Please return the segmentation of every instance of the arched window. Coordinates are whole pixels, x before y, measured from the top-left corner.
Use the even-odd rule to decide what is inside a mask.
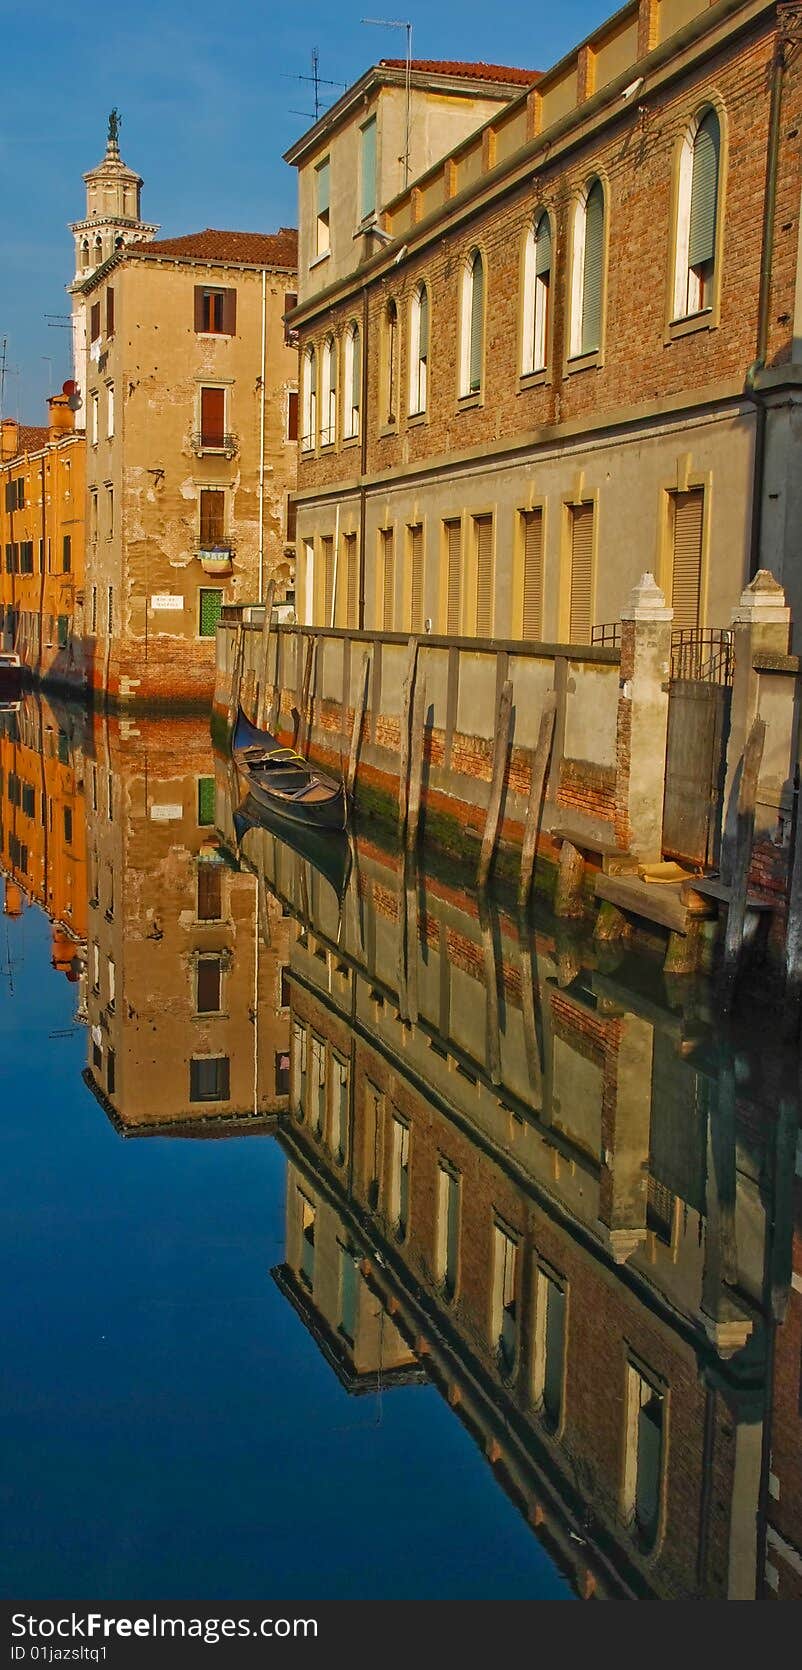
[[[90,264],[90,248],[88,239],[84,239],[81,248],[81,265],[82,269],[87,269]]]
[[[479,251],[475,250],[464,270],[461,305],[461,362],[460,395],[465,396],[481,391],[484,353],[484,312],[485,280],[483,259]]]
[[[413,415],[425,412],[427,403],[429,340],[429,298],[426,284],[421,284],[413,294],[411,306],[409,412]]]
[[[528,232],[525,255],[524,290],[524,310],[522,340],[522,374],[526,375],[544,369],[547,363],[549,334],[552,260],[552,236],[549,216],[544,211],[535,221]]]
[[[387,304],[384,323],[384,379],[385,403],[384,420],[390,425],[397,421],[397,365],[398,343],[398,311],[396,302],[391,299]]]
[[[605,222],[604,192],[600,181],[595,179],[577,205],[575,218],[572,272],[571,356],[581,356],[600,350],[602,334]]]
[[[301,442],[302,448],[308,450],[314,447],[316,439],[316,402],[317,396],[316,379],[317,375],[316,364],[316,354],[314,346],[310,345],[304,353],[302,373],[302,433]]]
[[[346,438],[353,438],[359,435],[359,418],[361,399],[361,379],[362,375],[360,331],[358,324],[354,321],[347,330],[345,341],[344,388],[344,433]]]
[[[674,318],[690,317],[711,307],[715,274],[716,240],[720,170],[721,135],[719,117],[713,109],[708,109],[687,135],[683,143],[679,167]]]
[[[321,445],[329,445],[335,443],[337,426],[337,364],[335,344],[333,337],[328,337],[324,343],[322,355],[322,404]]]
[[[102,258],[102,241],[99,235],[95,239],[95,254],[96,262],[99,262]]]

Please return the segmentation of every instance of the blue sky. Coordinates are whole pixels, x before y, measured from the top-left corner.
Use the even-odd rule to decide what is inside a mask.
[[[169,236],[211,226],[257,230],[295,223],[295,175],[281,160],[283,150],[309,125],[301,111],[313,111],[312,88],[292,77],[310,73],[312,48],[320,49],[320,76],[348,85],[379,57],[403,55],[403,32],[363,26],[362,16],[405,16],[384,4],[348,0],[336,10],[318,0],[297,6],[213,0],[164,0],[83,8],[45,0],[0,0],[4,69],[0,124],[0,209],[4,231],[0,276],[0,339],[8,337],[5,412],[41,423],[45,394],[69,373],[69,332],[48,326],[45,316],[69,311],[64,286],[72,275],[72,242],[65,224],[83,213],[83,173],[103,156],[107,114],[114,104],[122,111],[121,154],[144,178],[143,213]],[[483,60],[545,69],[617,7],[602,0],[564,0],[558,9],[511,0],[499,10],[479,0],[438,0],[410,9],[415,57]]]

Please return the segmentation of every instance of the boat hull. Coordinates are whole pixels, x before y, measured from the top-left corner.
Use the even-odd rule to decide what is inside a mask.
[[[319,784],[330,792],[314,800],[294,799],[270,788],[268,771],[248,761],[244,751],[250,748],[261,748],[268,752],[280,750],[281,746],[275,737],[253,725],[240,708],[232,737],[232,755],[242,786],[256,806],[290,824],[326,833],[345,830],[347,823],[347,801],[344,784],[310,767],[298,766],[298,782],[302,782],[305,772],[313,773]],[[292,763],[288,762],[284,775],[293,770]]]

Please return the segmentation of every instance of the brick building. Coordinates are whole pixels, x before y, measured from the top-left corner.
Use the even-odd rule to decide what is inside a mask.
[[[0,869],[5,878],[4,914],[16,918],[27,901],[42,906],[52,923],[52,961],[73,982],[79,982],[85,961],[87,910],[86,841],[84,787],[86,741],[81,715],[45,698],[26,691],[17,712],[0,715]],[[13,959],[15,928],[11,926],[8,951]]]
[[[141,180],[120,162],[116,138],[110,135],[104,164],[87,175],[87,215],[72,227],[77,251],[73,296],[78,383],[84,392],[87,460],[87,568],[84,622],[93,690],[107,692],[111,704],[206,703],[214,685],[214,630],[223,602],[254,602],[275,577],[281,598],[292,588],[291,548],[287,549],[287,494],[295,479],[298,355],[282,321],[296,290],[297,236],[290,228],[271,234],[211,230],[159,241],[139,214]]]
[[[621,600],[643,571],[652,569],[673,607],[676,627],[728,626],[732,597],[761,565],[784,584],[795,621],[802,619],[798,434],[800,129],[802,79],[794,9],[742,0],[640,0],[623,8],[557,65],[521,88],[469,135],[457,132],[396,196],[377,194],[377,227],[366,239],[354,212],[330,226],[331,257],[314,256],[309,172],[335,180],[334,128],[319,122],[287,156],[299,166],[302,252],[296,325],[301,349],[301,440],[297,504],[300,615],[316,623],[587,643],[598,626],[617,619]],[[352,113],[345,97],[343,119],[355,131],[370,103]]]
[[[66,383],[62,392],[50,398],[48,426],[26,426],[4,418],[0,431],[0,641],[5,649],[18,651],[25,670],[39,681],[79,692],[87,688],[90,670],[84,635],[85,534],[85,439],[74,427],[75,395],[72,384]]]

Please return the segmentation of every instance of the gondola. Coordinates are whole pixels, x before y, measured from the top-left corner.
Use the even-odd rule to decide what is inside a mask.
[[[240,707],[232,737],[232,757],[250,796],[256,805],[293,824],[299,824],[320,832],[343,831],[347,822],[347,804],[344,784],[318,770],[291,748],[281,746],[275,736],[252,725]]]
[[[321,875],[335,892],[339,906],[343,904],[351,871],[352,857],[349,839],[345,833],[337,831],[322,833],[309,826],[294,824],[290,826],[279,816],[256,804],[252,797],[248,797],[232,815],[237,846],[244,851],[249,830],[265,830]],[[277,876],[273,874],[266,877],[271,890],[276,890]]]

